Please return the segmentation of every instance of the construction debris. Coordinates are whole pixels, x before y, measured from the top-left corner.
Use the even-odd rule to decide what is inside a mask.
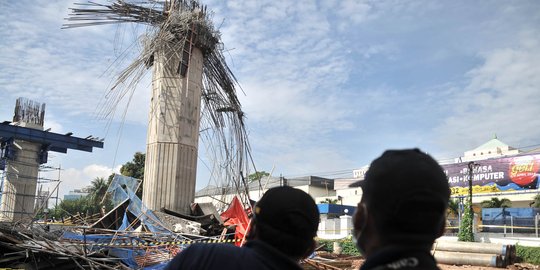
[[[197,209],[193,216],[189,216],[190,220],[166,213],[149,211],[134,193],[141,181],[130,177],[115,175],[105,195],[113,202],[113,209],[101,217],[89,216],[95,222],[90,222],[80,215],[75,216],[58,223],[32,223],[30,227],[23,224],[2,223],[0,227],[0,267],[32,269],[75,269],[160,269],[179,252],[187,246],[196,242],[206,242],[230,244],[239,243],[244,239],[234,239],[235,230],[225,228],[220,215],[209,205],[193,205],[193,209]],[[215,232],[212,236],[205,236],[208,231]],[[195,216],[202,213],[211,213],[201,216]]]

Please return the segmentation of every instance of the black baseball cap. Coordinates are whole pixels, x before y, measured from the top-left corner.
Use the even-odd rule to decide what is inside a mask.
[[[254,217],[258,224],[271,227],[281,233],[293,236],[302,239],[311,239],[316,236],[319,222],[319,213],[317,205],[311,196],[305,192],[301,190],[287,186],[270,188],[255,205],[254,212]]]
[[[439,222],[443,222],[450,195],[450,191],[447,177],[440,165],[429,155],[416,148],[415,149],[393,150],[388,150],[372,162],[363,180],[353,183],[350,187],[361,187],[363,191],[362,200],[375,217],[377,224],[381,230],[388,234],[397,233],[407,233],[412,235],[416,234],[437,233]]]

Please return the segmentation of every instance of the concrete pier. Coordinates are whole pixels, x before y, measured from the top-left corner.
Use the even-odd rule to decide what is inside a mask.
[[[15,148],[16,154],[13,160],[8,161],[5,168],[2,181],[3,182],[2,195],[0,201],[0,221],[7,222],[20,222],[25,223],[30,222],[34,214],[34,207],[36,196],[36,192],[39,163],[38,158],[41,144],[29,142],[21,140],[14,140],[11,147]]]
[[[0,123],[0,170],[3,170],[0,191],[0,222],[14,222],[29,223],[34,215],[36,198],[36,190],[38,181],[39,165],[47,162],[48,151],[67,153],[68,149],[91,152],[94,147],[103,148],[103,142],[90,139],[84,139],[72,136],[71,132],[64,134],[53,133],[43,129],[45,105],[23,98],[18,98],[16,104],[13,122],[5,121]]]
[[[188,67],[184,77],[179,69],[182,54],[183,55],[190,51],[175,50],[172,46],[160,50],[154,53],[154,64],[152,94],[148,128],[146,157],[143,190],[143,202],[149,209],[158,210],[162,207],[184,214],[190,214],[190,205],[194,199],[198,148],[203,55],[198,48],[192,48]]]

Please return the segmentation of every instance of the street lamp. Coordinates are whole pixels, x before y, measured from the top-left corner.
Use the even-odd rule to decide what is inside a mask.
[[[472,161],[468,163],[469,177],[468,181],[469,185],[469,206],[470,224],[470,231],[473,232],[474,215],[472,203],[473,187],[472,183],[473,177],[473,169],[478,166],[481,165]]]

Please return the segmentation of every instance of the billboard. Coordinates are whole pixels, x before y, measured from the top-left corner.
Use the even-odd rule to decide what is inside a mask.
[[[523,155],[475,161],[476,165],[473,170],[472,177],[473,193],[501,192],[510,191],[539,189],[539,182],[540,154],[535,155]],[[451,195],[463,195],[468,194],[469,180],[469,173],[468,162],[441,165],[447,176],[451,190]]]

